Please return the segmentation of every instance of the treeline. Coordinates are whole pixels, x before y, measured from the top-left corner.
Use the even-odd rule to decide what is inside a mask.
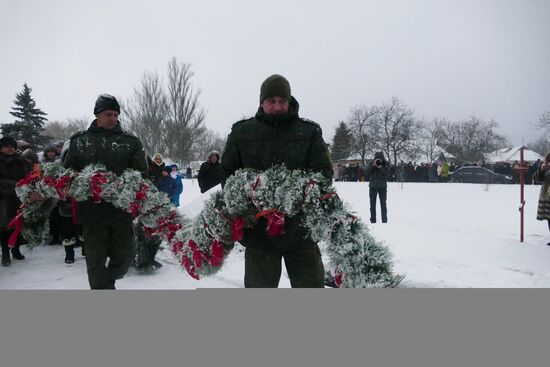
[[[361,105],[352,108],[347,119],[338,123],[330,148],[333,162],[357,156],[364,163],[377,151],[382,151],[392,165],[404,161],[416,161],[431,162],[437,159],[442,149],[459,160],[469,162],[482,161],[484,153],[511,146],[509,139],[495,132],[498,126],[495,120],[485,121],[473,116],[466,120],[454,121],[439,117],[428,120],[417,117],[413,109],[394,96],[389,101],[376,105]],[[205,127],[206,111],[199,101],[201,91],[193,83],[192,64],[179,62],[175,57],[168,62],[166,71],[163,76],[157,72],[146,71],[129,97],[118,97],[122,107],[121,119],[125,128],[138,136],[149,154],[160,153],[175,161],[185,163],[204,160],[210,150],[224,151],[225,138]],[[61,121],[48,121],[47,114],[38,108],[31,94],[32,89],[25,83],[22,91],[17,94],[10,114],[16,118],[13,122],[0,124],[1,134],[25,141],[40,149],[51,143],[67,140],[71,135],[88,127],[89,119],[80,117]],[[550,112],[544,112],[533,126],[542,132],[540,138],[528,143],[527,147],[542,155],[550,151]]]
[[[401,161],[411,161],[432,162],[438,158],[443,150],[460,161],[473,162],[483,160],[483,154],[511,146],[508,138],[496,132],[498,125],[494,120],[484,121],[472,115],[468,120],[452,121],[445,118],[435,118],[431,120],[420,119],[415,115],[414,110],[397,98],[393,97],[388,101],[379,105],[357,106],[352,109],[346,121],[340,121],[334,135],[331,147],[331,154],[334,161],[344,160],[353,157],[359,159],[364,163],[373,156],[374,152],[382,151],[392,165],[396,165]],[[550,113],[544,113],[536,126],[548,132],[526,146],[542,155],[550,151],[550,146],[548,138],[550,131]]]
[[[200,90],[194,87],[192,79],[194,74],[190,63],[181,63],[174,57],[168,63],[165,79],[156,72],[144,72],[141,80],[128,98],[118,97],[122,110],[120,118],[126,130],[130,131],[141,139],[147,152],[151,155],[157,152],[177,162],[188,163],[192,161],[205,160],[209,151],[214,150],[223,151],[226,139],[205,127],[206,112],[199,102]],[[61,121],[48,121],[46,113],[36,107],[36,103],[31,95],[32,89],[25,83],[22,92],[17,94],[11,114],[16,118],[14,122],[0,124],[0,129],[3,136],[11,136],[18,140],[26,141],[39,150],[53,143],[66,140],[76,132],[86,129],[90,123],[89,119],[80,117]]]

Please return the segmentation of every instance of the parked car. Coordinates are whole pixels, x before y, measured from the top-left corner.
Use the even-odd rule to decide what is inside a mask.
[[[495,184],[511,184],[513,181],[511,176],[504,175],[496,173],[495,172],[483,167],[471,166],[462,167],[454,171],[449,173],[449,178],[450,182],[474,183]]]

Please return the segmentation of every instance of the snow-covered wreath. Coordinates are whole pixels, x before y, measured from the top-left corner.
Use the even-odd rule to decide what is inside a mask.
[[[22,203],[17,215],[9,225],[16,228],[10,240],[12,246],[21,231],[31,244],[41,243],[47,234],[49,213],[58,200],[106,202],[129,213],[142,224],[149,235],[158,235],[167,241],[174,255],[179,258],[183,268],[195,279],[213,274],[220,270],[226,257],[234,243],[243,239],[245,229],[256,225],[261,217],[266,217],[268,235],[277,236],[285,233],[285,218],[297,217],[311,239],[323,245],[332,267],[332,274],[337,285],[341,287],[396,287],[402,282],[403,276],[393,272],[390,252],[383,244],[373,238],[368,229],[342,202],[331,185],[321,174],[288,169],[283,166],[275,166],[265,171],[239,170],[227,180],[224,189],[211,195],[200,214],[192,221],[185,219],[171,204],[167,196],[159,191],[137,171],[127,170],[120,176],[107,172],[103,165],[91,165],[79,172],[64,168],[59,163],[46,163],[17,184],[16,192]],[[32,201],[32,192],[38,192],[45,200]]]

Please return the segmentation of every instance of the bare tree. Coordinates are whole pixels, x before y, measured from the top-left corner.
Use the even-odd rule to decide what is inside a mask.
[[[550,132],[550,111],[546,111],[540,116],[539,121],[534,124],[536,126],[535,127],[546,130],[548,132]]]
[[[80,131],[82,131],[88,128],[89,124],[86,118],[73,118],[66,121],[67,122],[55,121],[49,121],[46,126],[44,131],[44,135],[50,137],[53,142],[68,140],[71,136]]]
[[[356,106],[351,111],[350,117],[348,119],[347,125],[351,134],[350,154],[358,154],[361,158],[364,165],[368,155],[372,153],[373,142],[371,136],[374,124],[374,120],[377,113],[377,107],[375,106],[370,107],[364,106]]]
[[[208,153],[216,149],[221,155],[225,147],[226,139],[221,137],[220,135],[208,129],[199,137],[199,138],[195,140],[192,148],[193,154],[193,160],[199,161],[206,160]]]
[[[420,122],[415,118],[413,110],[409,108],[395,96],[390,101],[377,108],[372,129],[371,139],[373,148],[384,153],[390,163],[397,165],[398,159],[417,156],[419,151],[417,140],[420,135],[422,127]]]
[[[199,106],[198,98],[201,90],[195,91],[191,80],[194,74],[189,63],[178,63],[174,56],[168,64],[168,93],[169,117],[166,121],[163,133],[163,139],[167,147],[167,153],[173,160],[180,161],[189,161],[192,157],[191,151],[194,141],[198,139],[205,131],[204,121],[206,117],[206,111]]]
[[[426,123],[427,122],[422,123],[422,135],[420,144],[422,151],[422,153],[427,162],[432,162],[438,158],[439,145],[439,141],[443,135],[443,130],[446,123],[445,118],[433,118],[430,122]]]
[[[487,122],[483,121],[472,115],[469,120],[458,122],[447,122],[440,140],[442,147],[447,151],[455,156],[459,160],[472,162],[484,159],[483,153],[490,152],[505,147],[510,144],[507,138],[496,133],[495,130],[498,125],[494,120]]]
[[[533,141],[528,143],[527,146],[530,149],[543,156],[545,156],[549,151],[550,153],[550,142],[548,138],[544,136],[545,137],[540,137],[537,139]]]
[[[122,109],[126,113],[128,122],[128,129],[138,136],[141,140],[147,152],[151,155],[158,152],[164,155],[168,152],[168,147],[163,134],[169,113],[168,100],[162,86],[162,81],[157,72],[153,73],[145,72],[143,76],[139,87],[134,89],[133,95],[127,102],[122,105]]]

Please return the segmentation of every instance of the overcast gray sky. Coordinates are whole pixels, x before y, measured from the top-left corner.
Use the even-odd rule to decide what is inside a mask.
[[[352,106],[378,104],[396,96],[415,110],[418,117],[446,117],[452,120],[467,119],[471,114],[485,120],[494,119],[499,123],[499,133],[507,135],[515,145],[532,140],[539,133],[529,126],[545,111],[550,111],[550,0],[508,1],[504,0],[408,1],[300,1],[222,0],[170,1],[78,1],[16,1],[0,0],[0,122],[14,122],[10,112],[16,94],[28,82],[38,106],[47,113],[50,120],[84,117],[92,119],[93,105],[98,94],[107,93],[126,98],[138,84],[144,71],[158,71],[164,74],[170,57],[193,64],[195,86],[202,90],[200,101],[207,111],[207,127],[225,136],[234,122],[257,111],[260,82],[273,73],[283,74],[290,80],[293,95],[300,101],[302,116],[317,121],[323,127],[325,139],[331,142],[337,122],[347,118]]]

